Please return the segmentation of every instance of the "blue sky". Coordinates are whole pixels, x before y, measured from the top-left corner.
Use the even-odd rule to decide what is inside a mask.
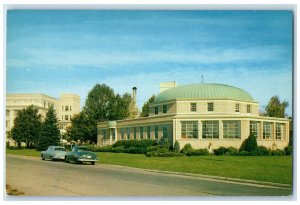
[[[36,10],[10,10],[7,16],[7,56],[6,89],[8,93],[42,93],[58,98],[61,93],[75,93],[81,96],[81,106],[83,106],[88,92],[97,83],[104,83],[113,88],[116,93],[131,92],[133,86],[137,87],[137,97],[139,108],[153,94],[159,93],[159,82],[177,81],[178,85],[201,82],[201,74],[205,83],[218,83],[232,85],[243,89],[250,93],[254,99],[260,102],[261,111],[267,104],[269,99],[274,95],[278,95],[280,99],[290,102],[287,112],[290,116],[292,112],[292,51],[293,47],[292,30],[292,23],[293,14],[289,11],[124,11]]]

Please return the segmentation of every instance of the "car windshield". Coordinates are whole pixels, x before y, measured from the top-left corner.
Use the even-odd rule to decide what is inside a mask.
[[[89,151],[89,148],[87,147],[78,147],[78,151]]]
[[[66,149],[64,148],[55,148],[55,151],[66,151]]]

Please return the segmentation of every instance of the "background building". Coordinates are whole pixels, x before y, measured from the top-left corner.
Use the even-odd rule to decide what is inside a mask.
[[[138,139],[153,139],[158,140],[161,138],[167,138],[172,145],[177,139],[181,148],[189,142],[194,148],[203,148],[214,149],[222,146],[227,147],[232,146],[239,149],[243,141],[251,134],[256,134],[258,145],[265,146],[274,149],[278,148],[281,149],[288,145],[289,137],[289,120],[284,118],[275,118],[263,116],[259,116],[259,103],[254,100],[250,94],[243,90],[232,86],[217,84],[209,84],[203,83],[178,86],[175,81],[168,83],[161,83],[160,93],[156,95],[155,100],[149,107],[149,117],[106,122],[98,123],[98,145],[103,145],[112,144],[118,140]]]
[[[42,94],[6,94],[6,134],[10,131],[14,125],[14,120],[18,114],[19,111],[31,105],[36,106],[39,110],[39,114],[41,114],[43,121],[46,116],[46,114],[50,105],[53,105],[57,116],[60,130],[61,134],[65,132],[66,126],[70,125],[72,116],[80,112],[80,96],[73,94],[62,94],[60,98],[58,99]]]

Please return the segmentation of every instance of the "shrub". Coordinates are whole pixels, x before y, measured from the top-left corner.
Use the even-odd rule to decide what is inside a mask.
[[[117,146],[119,147],[114,147],[112,148],[112,152],[119,153],[125,153],[126,151],[123,146]]]
[[[269,149],[263,146],[258,146],[256,151],[255,154],[257,156],[270,156],[270,154],[271,154]]]
[[[255,152],[257,149],[257,143],[256,136],[252,134],[246,139],[245,139],[240,148],[240,151]]]
[[[127,153],[136,154],[145,154],[146,152],[146,148],[138,147],[130,147],[127,151],[129,152]]]
[[[215,155],[224,155],[226,153],[227,149],[228,148],[222,147],[217,148],[219,149],[215,149],[213,150]]]
[[[176,140],[174,144],[174,152],[176,153],[180,153],[180,145],[178,141]]]
[[[100,147],[94,146],[90,146],[91,151],[96,152],[112,152],[112,145],[108,145]]]
[[[208,155],[209,153],[207,149],[196,149],[192,151],[191,155],[194,156]]]
[[[285,151],[284,150],[276,149],[277,150],[272,150],[271,153],[272,156],[284,156],[285,155]]]
[[[192,144],[187,143],[189,144],[185,144],[185,145],[181,151],[182,153],[188,156],[191,156],[192,154],[193,149],[191,145]]]
[[[240,156],[250,156],[251,153],[247,151],[241,151],[237,154]]]
[[[161,147],[165,147],[169,149],[169,143],[167,138],[161,138],[158,142],[158,146]]]
[[[224,154],[226,155],[235,156],[239,154],[239,153],[238,149],[237,149],[233,147],[228,147],[225,152]]]
[[[158,153],[158,157],[174,157],[175,155],[175,153],[173,152],[165,152],[163,153]]]
[[[293,147],[292,146],[288,146],[284,148],[285,154],[288,155],[292,155],[293,151]]]

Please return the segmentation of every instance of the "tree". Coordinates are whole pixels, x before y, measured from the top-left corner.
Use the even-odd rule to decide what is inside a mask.
[[[97,141],[97,121],[90,118],[89,118],[85,112],[86,111],[82,111],[78,114],[73,116],[73,118],[71,120],[71,126],[66,128],[66,136],[71,140],[77,141],[80,140],[81,142],[86,141],[98,142]]]
[[[96,84],[89,92],[86,101],[85,100],[85,105],[83,109],[88,116],[89,118],[102,122],[100,121],[112,120],[110,111],[113,106],[115,97],[114,92],[111,88],[104,84]]]
[[[119,120],[127,118],[130,116],[130,107],[132,100],[132,98],[130,94],[128,93],[126,93],[122,96],[118,94],[112,99],[110,110],[110,118],[114,120]]]
[[[279,98],[278,96],[274,96],[269,100],[268,104],[265,109],[266,111],[266,115],[272,117],[284,118],[285,116],[285,108],[288,107],[288,102],[284,101],[281,103]]]
[[[256,151],[258,146],[257,143],[256,136],[252,134],[251,133],[247,139],[245,139],[240,148],[240,151],[245,151],[250,152],[252,153]]]
[[[40,137],[41,131],[41,126],[42,124],[41,119],[41,115],[37,113],[39,112],[38,108],[37,108],[32,105],[31,105],[26,108],[22,109],[18,114],[14,121],[14,126],[11,131],[12,139],[16,141],[18,145],[19,148],[21,144],[21,142],[24,142],[28,148],[33,147],[35,146],[38,141]]]
[[[143,104],[142,110],[141,117],[148,117],[149,115],[149,105],[154,102],[155,98],[155,95],[152,95],[144,105]]]
[[[58,121],[57,119],[55,110],[53,106],[50,106],[46,115],[45,121],[42,124],[41,134],[39,140],[37,144],[37,150],[46,150],[48,146],[52,145],[53,146],[59,145],[60,141],[60,132],[58,126]]]

